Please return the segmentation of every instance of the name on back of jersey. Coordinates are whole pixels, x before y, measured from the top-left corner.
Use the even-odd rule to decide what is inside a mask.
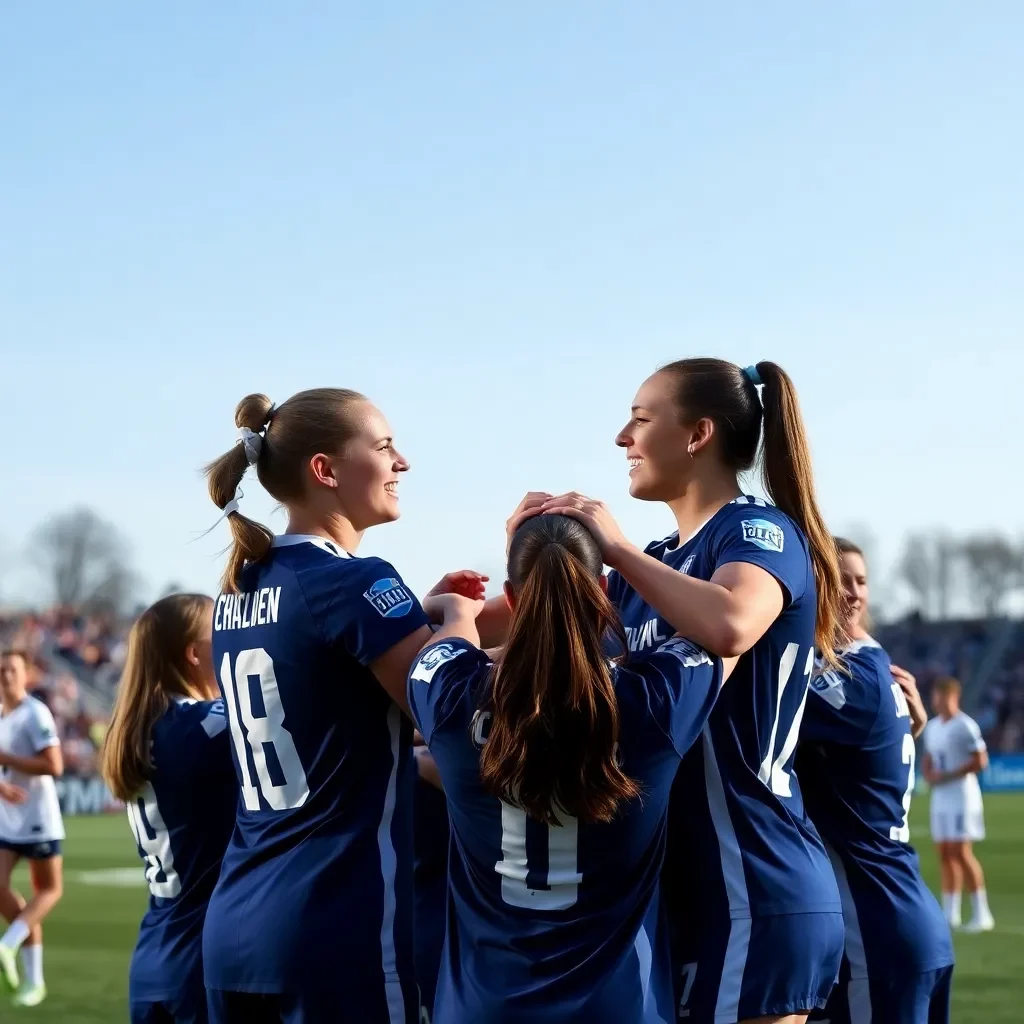
[[[400,581],[394,578],[385,578],[375,582],[363,595],[378,612],[382,616],[386,618],[397,618],[405,615],[413,608],[413,600],[408,591]]]
[[[742,539],[766,551],[782,553],[784,548],[784,533],[781,527],[777,524],[764,519],[741,520]]]
[[[214,630],[219,631],[246,628],[253,626],[277,623],[279,615],[281,587],[277,586],[239,594],[223,594],[218,597],[215,608]]]

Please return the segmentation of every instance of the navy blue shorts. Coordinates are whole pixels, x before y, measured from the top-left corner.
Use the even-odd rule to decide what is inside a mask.
[[[209,1024],[392,1024],[396,1018],[404,1024],[419,1024],[420,1012],[414,1000],[407,1000],[405,1006],[395,1010],[397,1017],[393,1017],[383,1005],[381,994],[375,989],[371,1007],[361,997],[360,989],[307,990],[299,994],[266,994],[234,992],[207,988]]]
[[[844,945],[844,929],[842,913],[805,913],[733,920],[722,929],[692,930],[691,934],[678,936],[673,949],[677,991],[678,1020],[691,1024],[731,1024],[751,1018],[798,1013],[824,1008],[838,978]]]
[[[194,998],[176,998],[158,1001],[131,1001],[129,1005],[130,1017],[130,1024],[208,1024],[209,1019],[205,1000],[198,1001]]]
[[[20,843],[9,842],[5,840],[0,840],[0,849],[9,850],[26,859],[33,860],[43,860],[61,855],[62,850],[61,840],[54,840],[38,842]]]
[[[949,1024],[953,965],[916,975],[876,977],[850,980],[848,966],[845,960],[839,982],[824,1011],[811,1016],[811,1020],[826,1020],[834,1024]]]

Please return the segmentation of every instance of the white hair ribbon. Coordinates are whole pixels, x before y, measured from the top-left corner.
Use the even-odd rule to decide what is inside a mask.
[[[244,496],[244,492],[239,488],[233,498],[229,500],[223,508],[221,514],[208,529],[197,535],[194,539],[197,540],[209,534],[219,523],[230,515],[240,511],[239,506],[239,500]]]
[[[257,463],[262,447],[263,441],[263,437],[261,433],[254,432],[250,428],[242,426],[239,431],[240,435],[238,443],[241,443],[245,452],[247,463],[250,467]]]

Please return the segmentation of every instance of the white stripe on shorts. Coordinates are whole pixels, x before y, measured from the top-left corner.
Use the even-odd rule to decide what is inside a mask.
[[[715,1021],[736,1021],[738,1017],[743,977],[746,965],[751,929],[749,902],[740,848],[729,812],[724,787],[713,746],[710,730],[706,724],[702,732],[704,767],[710,813],[718,840],[724,880],[730,913],[730,928],[716,1004]]]

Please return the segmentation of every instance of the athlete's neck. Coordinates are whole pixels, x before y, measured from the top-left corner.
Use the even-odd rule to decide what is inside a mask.
[[[851,641],[855,641],[868,638],[870,634],[858,623],[847,626],[847,635]]]
[[[691,479],[680,496],[667,502],[676,519],[680,543],[683,543],[695,533],[721,508],[742,493],[734,474],[723,470],[710,472]]]
[[[9,698],[5,696],[0,701],[4,714],[9,714],[19,707],[27,697],[27,694],[23,694],[16,698],[13,697]]]
[[[300,509],[292,509],[290,513],[286,534],[308,535],[322,537],[333,541],[349,554],[355,554],[363,535],[364,531],[356,529],[348,519],[339,513],[331,513],[325,518],[321,515],[314,516]]]

